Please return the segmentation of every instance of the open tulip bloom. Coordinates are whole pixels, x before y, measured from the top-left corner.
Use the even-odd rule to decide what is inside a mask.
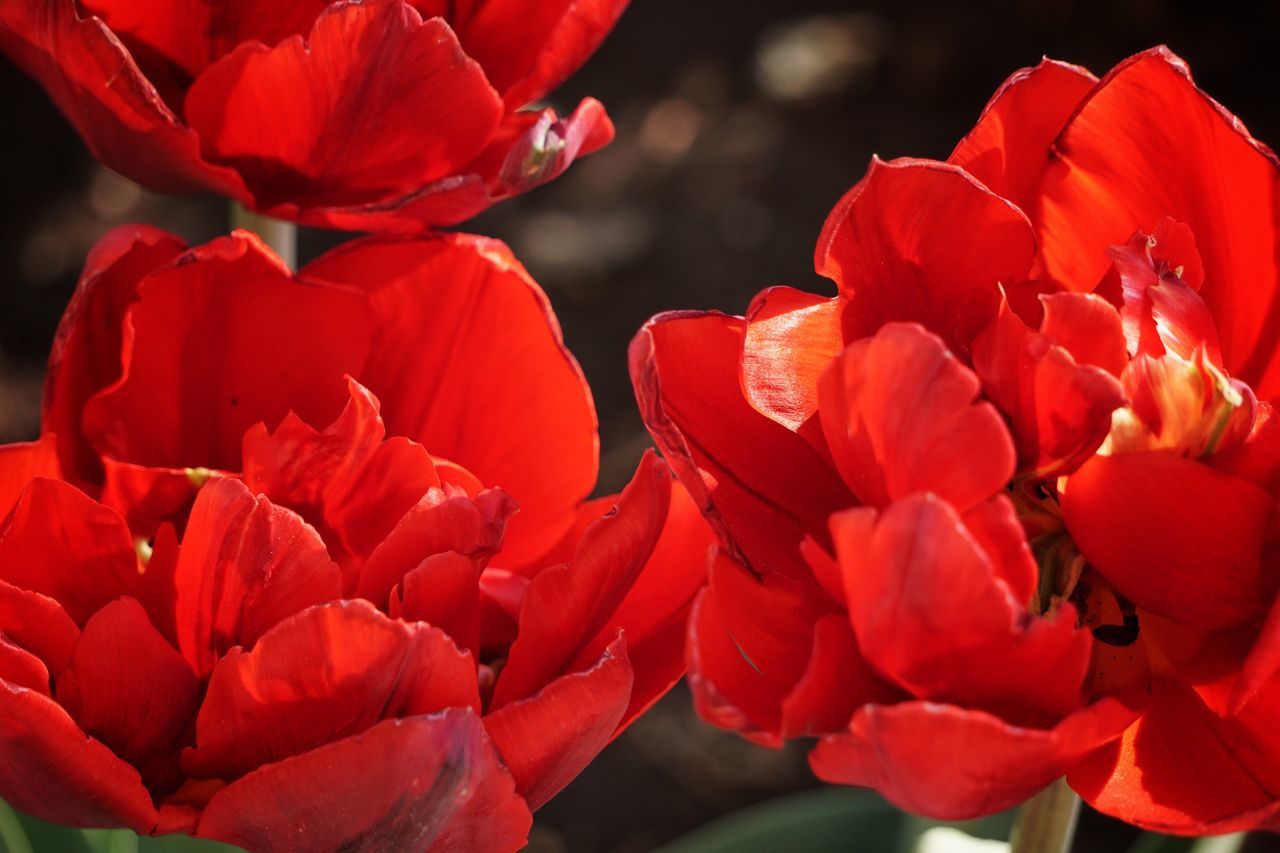
[[[0,795],[37,817],[79,826],[126,826],[143,833],[186,832],[262,850],[512,850],[523,844],[534,810],[570,781],[613,737],[680,677],[686,613],[703,577],[711,533],[661,461],[649,453],[621,495],[584,502],[597,476],[597,436],[593,403],[541,291],[500,243],[466,236],[356,241],[320,258],[295,276],[253,236],[242,231],[191,250],[165,231],[138,226],[115,230],[93,251],[51,356],[40,441],[0,448]]]
[[[132,179],[162,191],[206,190],[230,197],[263,214],[308,225],[366,231],[409,231],[466,220],[494,202],[555,178],[577,157],[609,143],[613,127],[599,102],[587,98],[564,120],[549,110],[519,110],[541,98],[578,68],[598,46],[626,6],[628,0],[249,0],[242,2],[115,0],[7,0],[0,4],[0,50],[40,81],[101,162]]]
[[[706,312],[670,312],[652,320],[632,343],[632,376],[648,428],[720,536],[719,552],[690,621],[687,663],[702,717],[765,744],[817,735],[810,765],[825,780],[874,787],[905,809],[943,818],[966,818],[1008,808],[1062,775],[1094,807],[1137,825],[1176,833],[1203,834],[1276,825],[1280,803],[1280,541],[1277,537],[1280,431],[1270,400],[1280,394],[1280,185],[1277,158],[1195,85],[1182,61],[1159,48],[1125,60],[1100,81],[1083,69],[1047,60],[1010,78],[948,161],[878,160],[833,211],[819,239],[815,266],[839,288],[832,298],[780,287],[759,294],[745,318]]]

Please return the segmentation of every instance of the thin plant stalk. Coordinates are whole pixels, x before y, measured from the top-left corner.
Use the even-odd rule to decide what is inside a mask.
[[[1070,850],[1080,809],[1080,799],[1067,785],[1064,778],[1060,778],[1018,808],[1010,839],[1011,853],[1066,853]]]
[[[297,227],[292,223],[279,220],[251,211],[236,202],[231,203],[231,223],[232,227],[251,231],[258,235],[291,269],[297,269]]]

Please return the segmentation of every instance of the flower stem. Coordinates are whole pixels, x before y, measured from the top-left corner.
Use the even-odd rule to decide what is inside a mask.
[[[297,227],[292,223],[279,220],[248,210],[237,202],[231,202],[231,227],[248,230],[255,233],[291,268],[297,270]]]
[[[1066,853],[1070,848],[1076,825],[1080,806],[1080,799],[1067,785],[1065,779],[1060,778],[1021,806],[1018,810],[1010,840],[1012,853]]]

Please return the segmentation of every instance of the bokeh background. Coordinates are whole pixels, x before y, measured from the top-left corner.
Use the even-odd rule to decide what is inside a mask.
[[[1043,0],[940,2],[909,0],[637,0],[596,57],[552,99],[562,110],[589,93],[605,102],[618,127],[617,141],[552,184],[492,210],[464,227],[506,240],[550,294],[568,340],[594,389],[601,422],[604,490],[622,485],[648,440],[634,409],[624,356],[630,338],[648,316],[668,308],[717,308],[739,314],[757,290],[780,282],[827,292],[812,270],[812,247],[828,209],[862,174],[871,155],[945,157],[1007,74],[1046,55],[1084,65],[1099,74],[1130,53],[1164,42],[1189,61],[1200,85],[1237,114],[1261,140],[1280,147],[1280,3]],[[215,198],[153,195],[97,165],[38,88],[0,59],[0,96],[7,130],[0,143],[0,441],[35,436],[45,356],[87,250],[110,226],[144,220],[201,242],[226,230],[227,207]],[[699,723],[680,687],[539,814],[531,843],[536,851],[647,851],[749,806],[815,788],[800,749],[762,751]],[[789,850],[888,850],[887,842],[839,836],[873,800],[845,791],[804,795],[791,806],[834,817],[812,837],[790,836]],[[1075,850],[1130,850],[1136,833],[1098,815],[1086,814]],[[303,262],[345,238],[307,230],[299,243]],[[1248,851],[1280,850],[1274,838],[1253,837]],[[780,813],[767,808],[755,815],[766,822]]]

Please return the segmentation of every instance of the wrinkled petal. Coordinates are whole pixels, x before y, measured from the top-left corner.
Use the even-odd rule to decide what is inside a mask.
[[[951,349],[964,353],[970,340],[995,314],[999,300],[999,284],[1025,280],[1036,252],[1036,239],[1025,215],[1008,201],[992,193],[959,168],[934,161],[903,159],[886,162],[874,158],[865,177],[838,202],[826,221],[814,258],[817,272],[837,282],[841,293],[853,299],[845,321],[846,341],[868,336],[887,321],[916,321],[943,338]]]
[[[156,467],[202,466],[227,470],[239,470],[242,438],[247,429],[260,421],[275,424],[291,409],[309,423],[328,423],[338,414],[347,397],[343,374],[357,374],[371,343],[368,310],[362,295],[347,289],[296,280],[258,238],[244,231],[193,250],[186,263],[171,266],[150,276],[126,316],[133,335],[126,335],[123,372],[118,382],[99,392],[84,408],[84,429],[97,451],[118,459]]]
[[[342,597],[342,578],[338,566],[331,560],[318,534],[293,511],[272,505],[265,497],[254,497],[241,482],[228,478],[217,478],[203,487],[192,510],[175,571],[176,607],[179,648],[201,677],[208,674],[218,659],[234,646],[250,646],[276,623],[308,607]]]
[[[981,387],[974,373],[954,358],[941,339],[914,324],[891,323],[881,328],[874,337],[853,342],[826,370],[819,384],[820,416],[824,435],[841,476],[862,503],[880,508],[915,491],[933,491],[963,512],[1002,488],[1013,474],[1015,465],[1013,444],[1003,420],[992,404],[977,400]]]
[[[6,638],[22,649],[36,656],[53,676],[58,676],[66,666],[78,642],[80,631],[57,601],[39,593],[23,590],[0,581],[0,637]]]
[[[566,348],[546,297],[502,243],[475,237],[452,235],[422,240],[371,239],[347,244],[307,266],[305,274],[369,289],[375,320],[375,346],[366,367],[355,375],[383,401],[383,417],[390,432],[420,442],[431,453],[463,465],[486,484],[504,489],[522,509],[511,521],[503,551],[504,566],[516,567],[548,550],[572,525],[576,505],[593,489],[598,471],[595,409],[580,370]]]
[[[365,602],[338,602],[308,609],[270,629],[249,653],[233,649],[215,665],[197,721],[196,746],[183,755],[183,769],[193,777],[234,779],[257,768],[360,733],[386,719],[417,716],[455,707],[480,708],[472,657],[460,651],[442,631],[420,623],[407,623],[387,618]]]
[[[1136,713],[1110,698],[1081,709],[1048,730],[1016,727],[988,713],[926,702],[909,702],[888,706],[869,705],[856,712],[847,734],[826,736],[809,756],[814,773],[825,781],[876,788],[888,801],[910,812],[940,820],[961,820],[989,815],[1021,803],[1059,777],[1086,753],[1121,734]]]
[[[653,437],[734,558],[760,573],[786,572],[799,576],[807,573],[797,549],[806,533],[827,541],[826,518],[834,510],[852,504],[852,496],[827,463],[804,439],[758,413],[744,398],[739,381],[739,366],[746,324],[743,320],[714,313],[678,312],[656,316],[638,334],[629,348],[631,377],[643,419]]]
[[[135,600],[124,598],[110,603],[87,621],[70,662],[56,682],[56,698],[83,730],[101,741],[136,768],[152,789],[176,787],[180,779],[176,762],[200,698],[201,685],[185,660],[152,626],[143,608]]]
[[[0,445],[0,518],[7,516],[31,481],[37,477],[61,479],[61,467],[58,460],[56,438],[47,434],[38,441]]]
[[[1199,462],[1160,451],[1093,457],[1067,480],[1061,501],[1064,520],[1082,554],[1124,597],[1139,607],[1197,627],[1224,627],[1260,617],[1277,589],[1261,563],[1262,540],[1275,510],[1275,500],[1250,483],[1225,475]]]
[[[201,148],[207,159],[233,166],[255,190],[257,204],[269,208],[281,202],[306,206],[362,203],[408,192],[450,174],[481,150],[502,116],[502,105],[479,65],[466,57],[447,23],[439,17],[425,21],[402,0],[372,0],[362,3],[332,4],[318,16],[307,39],[292,37],[271,48],[257,41],[245,42],[200,74],[186,94],[184,110],[187,121],[200,135]]]
[[[847,618],[842,614],[832,614],[819,619],[814,628],[812,650],[804,673],[783,702],[781,723],[783,737],[811,737],[824,735],[847,728],[855,711],[863,705],[894,701],[905,697],[901,691],[881,679],[862,656]]]
[[[452,709],[441,714],[383,721],[366,732],[256,770],[214,795],[200,820],[197,835],[263,852],[334,848],[351,851],[418,850],[440,851],[515,850],[524,845],[532,820],[525,802],[514,792],[514,783],[485,734],[479,718],[468,709]]]
[[[1190,226],[1203,257],[1204,283],[1201,293],[1218,325],[1226,369],[1254,387],[1262,398],[1273,397],[1280,388],[1274,344],[1280,325],[1280,262],[1275,251],[1280,210],[1275,156],[1249,136],[1242,123],[1193,85],[1186,65],[1165,48],[1155,48],[1120,63],[1098,84],[1054,143],[1050,163],[1041,186],[1041,205],[1033,214],[1046,273],[1072,290],[1091,292],[1109,263],[1107,247],[1124,243],[1137,230],[1149,231],[1166,215]]]
[[[633,680],[624,638],[620,637],[606,649],[597,663],[589,669],[559,677],[530,697],[512,702],[485,716],[485,727],[515,780],[517,789],[534,811],[549,800],[582,771],[611,740],[629,703]]]
[[[1047,725],[1081,707],[1081,685],[1089,665],[1092,637],[1087,630],[1077,630],[1075,609],[1067,604],[1052,620],[1031,615],[998,575],[989,556],[971,536],[955,509],[935,496],[922,493],[897,501],[877,517],[866,507],[834,515],[831,525],[843,571],[849,614],[861,651],[877,670],[918,697],[992,712],[1008,722],[1034,726]],[[1018,521],[1010,512],[1004,519],[1017,530]]]
[[[425,560],[437,554],[455,552],[467,557],[480,568],[501,548],[507,520],[515,510],[515,505],[504,492],[489,489],[473,499],[455,487],[430,489],[400,520],[388,536],[373,550],[357,581],[356,594],[381,606],[386,606],[393,589]]]

